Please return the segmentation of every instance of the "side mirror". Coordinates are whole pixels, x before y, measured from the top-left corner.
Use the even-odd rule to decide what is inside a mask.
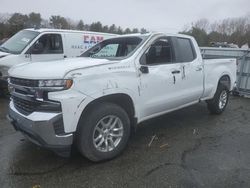
[[[145,60],[145,64],[154,64],[155,63],[156,55],[156,47],[152,45],[146,50],[145,54],[145,58],[144,56]]]
[[[31,53],[32,54],[41,54],[43,52],[44,48],[44,46],[41,42],[37,41],[32,48]]]
[[[149,72],[149,70],[147,66],[141,66],[139,69],[141,73],[146,74],[150,73]]]

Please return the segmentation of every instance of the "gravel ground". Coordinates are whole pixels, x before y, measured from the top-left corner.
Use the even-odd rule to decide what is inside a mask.
[[[131,138],[127,148],[122,155],[115,159],[104,163],[94,163],[90,162],[76,153],[67,159],[59,157],[47,150],[37,147],[24,138],[20,133],[15,131],[5,117],[7,112],[8,101],[0,98],[0,181],[1,187],[14,187],[23,188],[32,187],[36,188],[51,187],[105,187],[109,188],[114,187],[167,187],[171,188],[180,187],[225,187],[229,188],[242,187],[250,187],[250,99],[235,97],[231,97],[230,102],[225,112],[219,116],[209,114],[204,103],[192,106],[160,117],[141,124]]]

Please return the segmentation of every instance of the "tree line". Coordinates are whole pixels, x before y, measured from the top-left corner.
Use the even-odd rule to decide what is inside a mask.
[[[147,32],[147,30],[143,28],[142,29],[134,28],[132,29],[128,28],[124,29],[114,24],[110,25],[103,25],[100,21],[94,22],[90,24],[85,23],[81,20],[75,21],[65,17],[58,15],[53,15],[48,19],[42,18],[40,13],[31,12],[33,13],[27,14],[16,13],[12,14],[0,14],[0,40],[4,38],[8,38],[13,35],[20,30],[26,28],[46,28],[67,29],[82,30],[100,32],[119,34],[125,34],[142,32],[143,33]],[[206,19],[201,19],[185,27],[181,33],[193,36],[197,41],[200,46],[210,46],[212,42],[224,42],[237,44],[240,47],[245,44],[248,44],[250,47],[250,14],[244,17],[234,18],[229,18],[217,21],[211,23]]]
[[[66,29],[81,30],[90,31],[110,33],[119,34],[125,34],[142,32],[146,32],[146,29],[142,28],[140,29],[136,28],[132,28],[134,29],[128,28],[124,29],[119,26],[117,26],[113,24],[109,26],[108,25],[104,25],[99,21],[88,24],[84,23],[83,20],[75,21],[65,17],[58,15],[53,15],[48,19],[46,19],[42,18],[40,13],[37,13],[33,12],[29,14],[14,13],[12,14],[1,14],[0,12],[0,40],[4,38],[8,38],[13,35],[17,32],[25,28],[45,28]]]
[[[211,23],[206,19],[201,19],[191,24],[184,29],[181,33],[190,35],[194,37],[197,41],[200,47],[201,46],[210,46],[212,42],[222,42],[233,43],[239,46],[240,47],[245,44],[248,44],[249,48],[250,46],[250,14],[248,15],[243,17],[233,18],[229,18],[218,21],[213,22]]]

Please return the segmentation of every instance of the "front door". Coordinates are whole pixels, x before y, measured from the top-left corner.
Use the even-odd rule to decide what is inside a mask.
[[[140,115],[142,119],[150,117],[177,107],[179,104],[179,97],[181,89],[181,83],[182,79],[181,70],[182,67],[181,64],[176,63],[174,51],[170,37],[160,37],[153,42],[148,49],[144,54],[140,60],[141,72],[142,72],[139,78],[139,88],[140,98],[139,96],[140,103],[141,113]]]
[[[44,34],[37,40],[26,54],[30,54],[30,58],[31,62],[36,62],[56,60],[59,60],[64,58],[63,44],[61,35],[59,34]]]

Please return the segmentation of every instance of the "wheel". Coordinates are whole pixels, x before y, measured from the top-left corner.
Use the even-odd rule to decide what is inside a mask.
[[[9,94],[10,95],[8,91],[8,83],[6,81],[0,80],[0,97],[4,97],[9,98]]]
[[[224,85],[223,84],[219,84],[216,92],[213,99],[207,101],[208,110],[209,110],[211,114],[221,114],[225,109],[228,103],[229,96],[229,92],[228,88]]]
[[[77,135],[77,147],[81,154],[90,160],[95,162],[107,160],[111,159],[119,155],[123,151],[127,144],[130,134],[130,120],[127,113],[119,106],[115,104],[109,103],[103,103],[90,109],[87,113],[83,115],[79,122],[78,126]]]

